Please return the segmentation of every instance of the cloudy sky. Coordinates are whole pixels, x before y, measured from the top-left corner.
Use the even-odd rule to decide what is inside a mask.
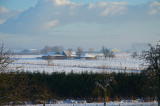
[[[7,47],[12,48],[18,48],[16,47],[25,48],[42,48],[46,45],[54,46],[59,45],[64,46],[64,48],[75,48],[80,46],[84,48],[93,48],[98,49],[102,47],[100,46],[105,46],[109,48],[114,48],[125,49],[130,48],[133,43],[157,43],[160,39],[160,0],[69,0],[7,0],[0,0],[0,40],[4,42]]]

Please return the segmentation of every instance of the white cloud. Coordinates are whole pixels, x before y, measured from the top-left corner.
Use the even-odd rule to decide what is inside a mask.
[[[100,8],[104,10],[101,12],[102,17],[103,16],[106,16],[110,14],[114,15],[115,14],[121,14],[125,13],[125,12],[127,9],[127,2],[99,2],[95,4],[93,4],[93,3],[88,6],[89,10],[91,10],[97,8],[95,9]]]
[[[71,2],[67,0],[54,0],[54,3],[57,5],[66,5],[71,4]]]
[[[150,3],[150,7],[152,7],[157,6],[160,10],[160,2],[155,1],[155,2]]]
[[[89,44],[93,46],[99,43],[100,46],[106,42],[110,42],[111,47],[113,43],[113,45],[121,39],[121,42],[127,45],[134,39],[143,41],[146,39],[153,39],[153,41],[157,40],[159,36],[156,36],[157,38],[150,37],[150,33],[159,32],[160,23],[160,19],[159,15],[149,15],[148,12],[149,9],[152,10],[152,14],[157,14],[159,11],[159,2],[154,2],[150,4],[147,4],[139,6],[131,6],[124,2],[101,2],[89,4],[82,4],[76,3],[66,0],[39,0],[36,6],[22,12],[21,13],[12,11],[0,14],[0,32],[2,36],[3,34],[3,39],[13,43],[9,44],[16,44],[18,43],[24,45],[24,44],[32,46],[33,44],[37,43],[37,45],[43,45],[47,44],[50,40],[54,45],[54,41],[61,45],[63,42],[63,45],[68,44],[72,46],[74,42],[78,43],[83,46]],[[5,36],[9,33],[9,37]],[[86,44],[84,44],[84,40],[86,40]],[[42,41],[40,43],[34,41]],[[128,44],[124,41],[130,42]]]
[[[35,34],[40,35],[41,32],[43,34],[50,30],[54,30],[57,26],[59,27],[63,26],[67,24],[78,23],[88,23],[86,24],[95,23],[106,24],[114,22],[118,22],[123,21],[123,22],[135,20],[144,20],[147,16],[148,18],[148,14],[146,14],[149,10],[144,10],[143,8],[139,7],[136,9],[128,5],[127,2],[100,2],[88,4],[85,4],[75,3],[68,0],[39,0],[39,1],[35,7],[30,8],[27,10],[20,13],[17,18],[7,18],[2,19],[0,15],[0,20],[6,20],[5,22],[1,21],[2,24],[0,26],[0,31],[4,33],[25,34]],[[156,5],[157,7],[157,3],[153,3],[152,5]],[[144,14],[142,14],[140,13],[144,12]]]
[[[14,18],[18,16],[18,14],[19,14],[23,11],[19,10],[15,11],[11,11],[5,7],[4,6],[0,6],[0,24],[2,24],[9,19],[9,18],[14,17]]]
[[[52,20],[54,21],[49,21],[45,22],[42,28],[42,30],[46,30],[57,25],[59,21],[57,20]]]
[[[3,24],[5,21],[6,20],[0,20],[0,24]]]
[[[149,8],[150,6],[149,14],[152,15],[160,14],[160,2],[155,1],[155,2],[150,3]]]
[[[55,15],[59,15],[61,13],[59,12],[54,12]]]
[[[4,6],[0,6],[0,13],[9,13],[10,11],[6,8]]]
[[[150,10],[149,14],[153,15],[157,14],[157,10],[153,9],[151,10]]]
[[[100,2],[96,3],[97,4],[93,3],[89,4],[88,8],[91,9],[99,7],[103,7],[114,6],[122,6],[123,4],[123,6],[127,5],[127,2]]]
[[[71,5],[72,7],[70,8],[72,8],[83,5],[83,3],[78,3],[72,2],[68,0],[44,0],[45,2],[49,2],[53,3],[54,6],[62,6]]]
[[[110,14],[114,15],[115,14],[124,14],[127,9],[128,8],[122,5],[118,6],[112,5],[114,6],[107,7],[101,14],[102,16],[106,16]]]

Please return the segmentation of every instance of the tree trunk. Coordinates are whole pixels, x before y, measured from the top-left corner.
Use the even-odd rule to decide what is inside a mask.
[[[45,106],[46,102],[46,100],[44,100],[43,106]]]
[[[159,85],[158,92],[158,98],[157,96],[158,102],[158,106],[160,106],[160,87]],[[159,81],[159,83],[160,83],[160,82]]]
[[[106,94],[105,93],[106,93],[104,89],[104,105],[105,106],[106,106]]]
[[[158,106],[160,106],[160,69],[158,69]],[[159,59],[159,67],[160,65],[160,57]]]

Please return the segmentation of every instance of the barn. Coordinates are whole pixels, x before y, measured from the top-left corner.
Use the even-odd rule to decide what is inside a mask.
[[[95,59],[95,56],[85,53],[86,54],[82,54],[81,57],[80,55],[81,59]]]
[[[47,59],[48,55],[49,56],[53,59],[66,59],[66,57],[67,56],[63,55],[63,53],[58,51],[59,52],[51,52],[46,54],[42,56],[42,59]]]
[[[59,51],[55,52],[51,52],[46,54],[42,56],[42,59],[47,59],[48,56],[53,59],[69,59],[67,58],[73,59],[77,57],[76,52],[74,51]]]

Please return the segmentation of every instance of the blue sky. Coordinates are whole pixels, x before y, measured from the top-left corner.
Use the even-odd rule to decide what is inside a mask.
[[[54,46],[57,45],[61,45],[67,48],[75,48],[80,46],[86,49],[89,48],[94,48],[97,50],[101,48],[101,46],[105,46],[109,48],[114,48],[125,49],[130,48],[132,44],[137,43],[156,43],[160,38],[160,0],[70,0],[72,1],[66,0],[0,0],[0,40],[4,42],[7,47],[12,48],[18,48],[16,47],[25,48],[42,48],[46,45]]]
[[[25,10],[29,8],[30,7],[32,7],[36,5],[38,1],[39,0],[0,0],[0,6],[4,6],[9,9],[12,10]]]
[[[8,9],[15,10],[19,10],[19,9],[21,10],[25,10],[29,8],[30,7],[32,7],[36,5],[38,1],[39,0],[0,0],[0,6],[4,6],[8,8]],[[70,1],[80,3],[95,3],[101,1],[108,1],[115,2],[113,1],[117,2],[118,1],[118,2],[125,1],[129,3],[127,4],[134,5],[139,5],[144,4],[149,2],[158,1],[160,0],[70,0]]]

